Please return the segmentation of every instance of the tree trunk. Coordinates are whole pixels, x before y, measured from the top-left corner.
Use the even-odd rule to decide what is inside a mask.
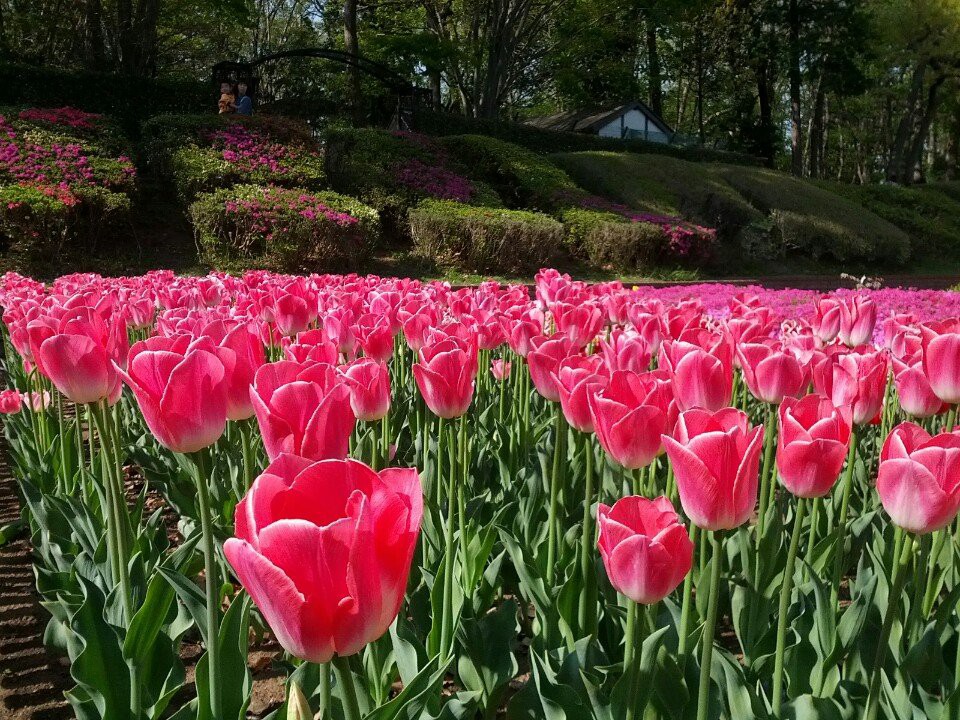
[[[810,177],[817,179],[822,178],[823,170],[824,120],[826,111],[825,82],[825,70],[821,69],[814,96],[813,110],[811,120],[809,140],[808,172]]]
[[[927,98],[922,115],[920,117],[906,160],[903,179],[904,183],[922,182],[924,176],[922,162],[923,149],[929,134],[931,125],[935,114],[939,97],[939,89],[947,79],[945,75],[940,75],[933,81],[928,89]]]
[[[923,86],[927,66],[927,62],[919,62],[913,72],[910,89],[904,111],[897,128],[896,134],[891,145],[886,175],[887,180],[898,183],[904,183],[907,171],[909,148],[913,130],[916,124],[916,112]]]
[[[765,57],[759,61],[757,69],[757,85],[760,116],[760,151],[767,167],[773,167],[775,159],[775,130],[773,122],[773,93],[770,63],[769,59]]]
[[[698,16],[696,24],[696,58],[697,88],[696,92],[697,120],[699,141],[702,146],[705,142],[704,109],[704,70],[703,47],[704,42],[702,26],[702,17]]]
[[[102,20],[102,7],[101,0],[87,0],[85,7],[84,30],[84,47],[86,67],[91,70],[105,70],[105,59]]]
[[[800,22],[798,4],[798,0],[789,0],[788,22],[789,26],[789,74],[791,117],[791,171],[796,176],[801,176],[803,172],[803,145],[801,119],[801,82],[799,30]]]
[[[343,12],[344,28],[344,44],[346,52],[354,56],[359,56],[359,44],[357,30],[357,0],[345,0]],[[362,124],[363,120],[361,79],[359,68],[351,64],[348,69],[351,112],[355,125]]]
[[[958,104],[951,117],[945,151],[945,179],[949,181],[957,180],[960,176],[960,104]]]
[[[649,11],[646,18],[646,40],[648,71],[648,88],[650,107],[658,117],[663,118],[663,104],[662,75],[657,38],[657,26]]]

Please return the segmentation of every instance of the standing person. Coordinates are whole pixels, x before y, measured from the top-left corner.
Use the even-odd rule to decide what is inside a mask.
[[[233,112],[236,108],[235,99],[231,83],[227,82],[222,82],[220,86],[220,97],[218,101],[218,109],[220,114],[225,114]]]
[[[252,99],[247,93],[248,88],[246,82],[240,82],[237,87],[239,96],[236,103],[236,112],[241,115],[252,116]]]

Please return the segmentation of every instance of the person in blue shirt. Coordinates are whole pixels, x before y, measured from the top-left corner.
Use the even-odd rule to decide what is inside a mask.
[[[237,87],[239,97],[236,102],[236,112],[239,114],[248,116],[252,115],[252,100],[247,93],[248,88],[246,83],[240,82]]]

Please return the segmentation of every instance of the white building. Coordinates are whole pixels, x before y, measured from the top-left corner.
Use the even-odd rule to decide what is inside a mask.
[[[587,111],[582,110],[568,111],[527,120],[526,124],[543,129],[558,131],[586,133],[604,137],[624,139],[641,139],[653,142],[670,143],[675,132],[642,101],[632,101],[611,109]]]

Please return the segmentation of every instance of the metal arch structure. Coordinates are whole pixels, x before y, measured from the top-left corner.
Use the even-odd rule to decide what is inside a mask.
[[[431,104],[432,100],[430,92],[417,86],[384,64],[340,50],[328,48],[297,48],[263,55],[246,62],[234,61],[223,61],[213,66],[212,79],[215,86],[225,81],[235,82],[243,80],[249,85],[251,95],[255,95],[260,81],[255,69],[266,63],[279,60],[299,58],[315,58],[326,59],[359,69],[363,73],[374,78],[392,91],[397,98],[397,108],[391,125],[404,130],[409,130],[415,104],[424,103]]]

